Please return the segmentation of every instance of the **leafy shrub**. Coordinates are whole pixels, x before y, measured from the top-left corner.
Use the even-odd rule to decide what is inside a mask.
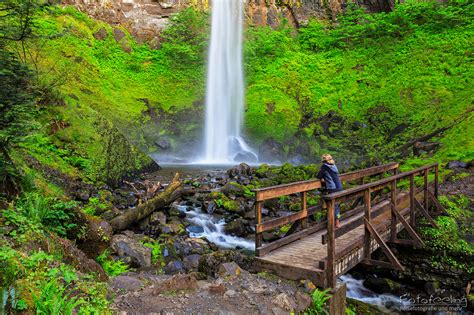
[[[74,216],[72,209],[76,207],[77,203],[73,201],[63,201],[45,197],[41,194],[39,192],[33,191],[24,194],[21,199],[17,202],[16,207],[19,212],[34,223],[41,224],[46,228],[62,236],[66,236],[68,231],[71,230],[77,226],[75,223],[71,222]]]
[[[152,254],[151,252],[152,258],[152,263],[155,264],[159,263],[163,267],[164,263],[162,255],[162,247],[161,243],[157,240],[150,239],[150,240],[143,243],[143,245],[147,247],[152,249]]]
[[[304,313],[311,315],[316,314],[314,315],[328,314],[330,314],[329,313],[326,307],[326,303],[330,298],[331,297],[328,293],[331,289],[327,289],[322,291],[316,289],[311,293],[312,304],[309,310],[308,310]]]
[[[110,276],[117,276],[121,274],[125,273],[129,271],[129,266],[122,261],[121,260],[117,260],[115,261],[110,258],[110,253],[107,249],[103,253],[96,258],[97,262],[101,265],[106,273]]]
[[[52,278],[52,279],[42,285],[41,288],[40,294],[38,295],[33,294],[33,296],[37,314],[72,314],[74,309],[84,303],[81,299],[77,297],[72,295],[72,292],[68,292],[68,287],[61,284],[56,278]]]
[[[164,40],[162,44],[162,49],[173,61],[173,66],[180,67],[194,65],[202,65],[204,60],[204,51],[207,46],[208,30],[207,15],[203,12],[190,7],[181,11],[170,19],[170,25],[161,33]]]

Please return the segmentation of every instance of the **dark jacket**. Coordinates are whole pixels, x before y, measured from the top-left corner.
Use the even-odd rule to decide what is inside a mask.
[[[318,180],[319,179],[324,179],[325,183],[325,189],[330,192],[338,191],[343,190],[343,187],[339,178],[339,172],[336,166],[336,165],[325,163],[323,163],[321,168],[317,175]]]

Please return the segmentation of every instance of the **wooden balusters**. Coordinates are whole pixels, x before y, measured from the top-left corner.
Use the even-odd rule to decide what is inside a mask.
[[[365,211],[364,216],[367,222],[371,222],[371,195],[370,188],[369,188],[364,191],[364,195]],[[365,227],[364,238],[364,256],[366,259],[370,259],[371,255],[370,242],[371,242],[370,233],[367,228],[368,227]]]
[[[437,163],[435,166],[435,172],[434,189],[434,195],[437,200],[438,196],[439,192],[438,193],[439,185],[439,167]]]
[[[394,242],[396,238],[397,230],[396,226],[397,224],[397,219],[396,215],[392,212],[391,213],[391,234],[390,239],[393,243]],[[391,182],[391,201],[394,206],[396,211],[397,201],[397,181],[395,180]]]
[[[423,173],[424,177],[424,190],[423,188],[424,194],[424,208],[428,211],[429,206],[428,201],[429,203],[428,196],[428,169],[425,169]]]
[[[410,198],[410,223],[412,227],[415,227],[415,191],[414,174],[411,174],[409,178],[410,182],[410,192],[409,190]]]
[[[301,207],[303,214],[304,212],[304,217],[301,221],[301,226],[303,229],[307,227],[308,216],[307,207],[307,192],[305,191],[301,193]]]
[[[327,271],[327,287],[335,288],[336,283],[335,264],[335,212],[335,200],[331,199],[326,201],[327,209],[327,216],[328,220],[327,227],[327,233],[328,237],[327,250],[328,263],[326,273]]]
[[[262,203],[261,201],[257,201],[255,204],[255,214],[256,222],[257,226],[262,223]],[[256,248],[261,247],[262,245],[263,237],[262,233],[260,233],[256,231],[255,238],[255,242]],[[256,252],[256,256],[259,256],[259,254],[257,250]]]

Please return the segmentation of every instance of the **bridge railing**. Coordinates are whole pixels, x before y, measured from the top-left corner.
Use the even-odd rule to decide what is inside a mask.
[[[308,217],[321,210],[322,206],[307,207],[307,193],[314,190],[321,188],[321,184],[320,180],[316,179],[258,189],[254,189],[255,195],[255,213],[256,221],[255,232],[256,234],[255,239],[256,255],[259,256],[314,232],[325,227],[324,222],[308,228],[306,226]],[[262,208],[264,201],[271,199],[300,193],[302,210],[288,215],[268,220],[264,222],[262,220]],[[394,174],[398,173],[399,164],[394,162],[385,165],[377,166],[357,171],[341,174],[340,178],[343,183],[358,181],[358,184],[364,184],[365,180],[370,177],[379,175],[382,179],[388,171]],[[263,232],[285,225],[293,222],[292,228],[297,226],[297,224],[301,224],[302,230],[296,233],[287,233],[284,238],[277,240],[272,243],[263,245]],[[350,208],[355,208],[359,202],[358,199]]]
[[[370,264],[375,262],[370,258],[371,250],[370,248],[371,236],[380,242],[380,237],[371,222],[376,217],[384,212],[382,208],[372,211],[372,195],[388,187],[390,191],[389,204],[391,209],[390,236],[390,241],[395,241],[397,232],[396,229],[397,221],[402,222],[412,237],[421,242],[412,228],[415,224],[415,212],[417,207],[432,225],[436,227],[436,224],[427,213],[430,197],[435,203],[438,196],[438,164],[435,163],[406,172],[401,173],[373,182],[338,192],[323,196],[327,211],[327,234],[322,236],[322,244],[327,243],[327,260],[319,263],[325,270],[329,287],[334,287],[336,283],[335,263],[344,253],[343,251],[339,252],[336,258],[336,238],[341,236],[361,225],[365,224],[364,235],[364,259],[366,263]],[[358,220],[354,220],[338,229],[335,228],[335,213],[334,211],[336,204],[345,202],[362,197],[364,209],[364,216]],[[404,218],[397,210],[397,205],[399,198],[399,192],[396,185],[403,180],[409,180],[409,225]],[[429,191],[429,171],[434,172],[433,193]],[[415,176],[423,176],[422,187],[416,188]],[[414,197],[423,191],[423,205]],[[402,268],[398,261],[392,257],[392,263]],[[378,262],[379,266],[385,262]]]

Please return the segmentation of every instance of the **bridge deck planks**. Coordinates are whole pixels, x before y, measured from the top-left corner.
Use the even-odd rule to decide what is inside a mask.
[[[298,280],[298,271],[304,270],[307,277],[307,271],[316,273],[314,279],[316,285],[324,287],[325,273],[319,266],[319,261],[327,259],[327,245],[322,243],[322,236],[328,230],[324,229],[274,250],[260,257],[256,257],[256,260],[264,264],[266,269],[272,269],[277,272],[283,267],[289,269],[284,272],[290,272]],[[364,225],[361,225],[335,239],[336,245],[336,257],[349,248],[352,255],[350,258],[351,265],[355,265],[362,260],[362,256],[355,253],[363,249],[360,241],[364,234]],[[379,216],[373,218],[371,222],[377,231],[384,233],[389,229],[391,221],[391,215],[390,208],[386,207]],[[364,213],[361,212],[341,221],[341,225],[348,224],[353,221],[363,217]],[[338,266],[337,269],[338,276],[352,267],[350,266]],[[406,216],[408,212],[405,202],[402,202],[402,215]],[[371,251],[375,251],[378,247],[374,242],[371,247]]]

